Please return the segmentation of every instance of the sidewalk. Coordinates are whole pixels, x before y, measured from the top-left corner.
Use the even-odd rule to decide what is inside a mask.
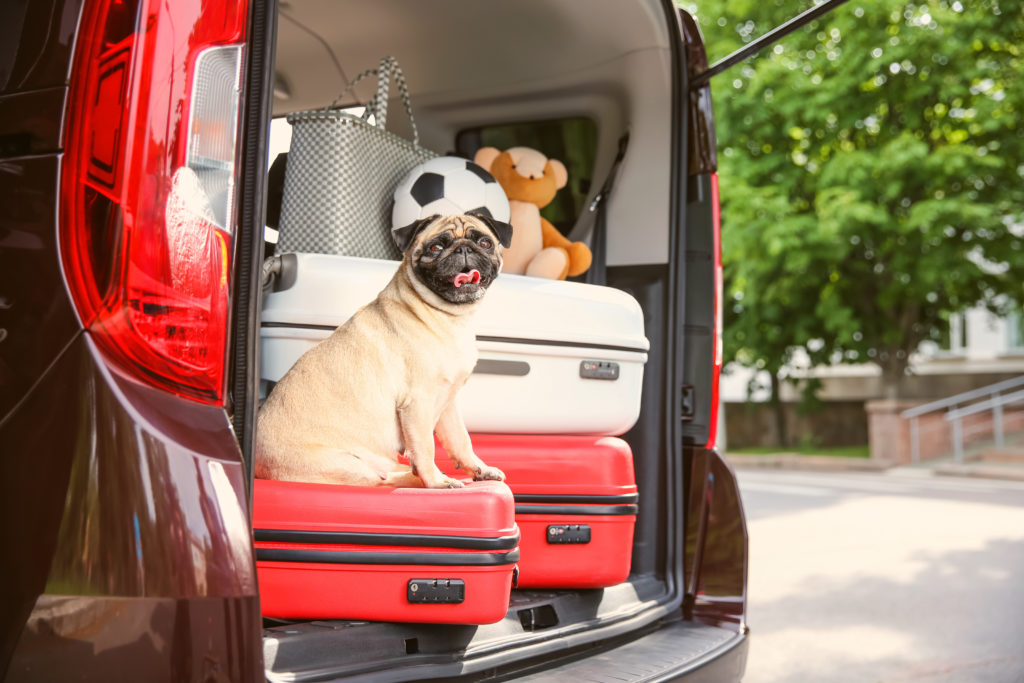
[[[813,456],[781,451],[780,453],[752,455],[726,453],[725,458],[736,469],[765,468],[822,471],[842,471],[881,472],[891,470],[911,470],[936,476],[952,476],[1024,481],[1024,458],[995,461],[972,459],[957,464],[951,457],[937,459],[913,464],[876,461],[868,458],[856,458],[832,456]]]
[[[781,451],[777,453],[752,455],[724,453],[726,460],[735,468],[801,469],[834,471],[838,470],[865,471],[883,471],[889,468],[890,464],[880,462],[867,458],[804,455],[791,452]]]

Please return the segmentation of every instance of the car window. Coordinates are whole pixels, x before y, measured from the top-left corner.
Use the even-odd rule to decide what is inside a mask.
[[[597,127],[593,120],[583,117],[574,117],[554,120],[523,122],[479,127],[463,130],[457,135],[456,146],[458,153],[471,158],[480,147],[492,146],[502,150],[518,146],[532,147],[550,158],[558,159],[565,165],[568,172],[568,185],[558,192],[553,201],[540,212],[563,234],[568,234],[583,208],[591,185],[597,141]]]

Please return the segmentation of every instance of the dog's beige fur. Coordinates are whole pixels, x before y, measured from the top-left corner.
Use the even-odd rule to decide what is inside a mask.
[[[446,229],[461,238],[472,228],[491,232],[486,224],[475,217],[463,216],[438,219],[416,237],[391,281],[375,300],[357,312],[333,334],[303,355],[275,387],[258,413],[254,473],[260,478],[356,485],[459,487],[462,483],[441,473],[434,461],[434,431],[457,465],[478,479],[505,479],[502,471],[484,464],[473,452],[471,441],[456,405],[456,395],[471,373],[478,359],[472,320],[481,300],[453,304],[435,293],[418,278],[414,267],[424,244]],[[500,246],[495,239],[493,258],[500,269]],[[410,464],[400,462],[399,454],[404,452]]]

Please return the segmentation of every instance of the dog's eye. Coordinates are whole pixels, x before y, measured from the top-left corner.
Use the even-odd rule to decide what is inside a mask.
[[[443,251],[443,247],[440,243],[434,242],[428,248],[431,254],[435,255],[439,254]]]
[[[493,243],[491,239],[485,236],[478,239],[478,245],[484,249],[492,249]]]

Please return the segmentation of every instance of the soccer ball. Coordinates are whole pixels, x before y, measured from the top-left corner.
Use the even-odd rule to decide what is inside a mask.
[[[436,214],[444,216],[479,212],[501,222],[507,223],[510,219],[510,209],[508,200],[502,188],[490,174],[474,162],[459,157],[445,156],[429,160],[414,167],[398,185],[394,193],[394,205],[392,213],[392,228],[400,228]]]

